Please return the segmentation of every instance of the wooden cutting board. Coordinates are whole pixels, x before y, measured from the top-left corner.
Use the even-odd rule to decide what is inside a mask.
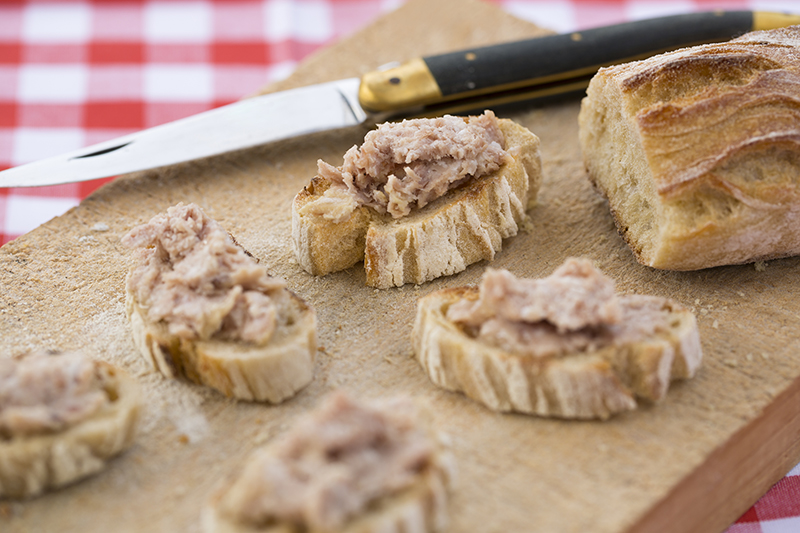
[[[290,427],[298,415],[314,407],[325,393],[340,387],[365,398],[408,392],[428,402],[440,427],[451,435],[460,473],[452,501],[452,531],[635,532],[721,532],[800,459],[799,307],[798,258],[683,273],[657,271],[638,265],[615,230],[606,204],[590,187],[581,162],[577,137],[577,99],[512,115],[541,137],[545,176],[540,205],[532,210],[533,230],[508,240],[492,264],[526,276],[547,276],[568,256],[587,256],[618,283],[618,290],[674,297],[697,312],[706,361],[697,378],[673,386],[665,402],[600,422],[573,422],[494,413],[460,395],[436,389],[413,359],[409,338],[417,298],[437,289],[476,282],[488,263],[475,264],[461,274],[422,285],[379,291],[365,286],[362,265],[320,279],[307,275],[294,261],[290,240],[290,203],[295,193],[314,175],[318,157],[338,165],[345,150],[363,139],[364,128],[324,134],[121,178],[100,189],[78,207],[0,249],[0,335],[3,357],[38,347],[80,350],[120,365],[138,377],[147,401],[138,443],[102,473],[63,490],[30,501],[0,503],[1,531],[198,531],[200,510],[218,481],[238,467],[253,449]],[[295,398],[279,406],[235,402],[196,385],[166,380],[149,370],[134,349],[125,315],[123,283],[131,256],[118,242],[129,229],[179,201],[199,203],[257,257],[318,310],[320,345],[315,380]],[[413,0],[360,33],[308,59],[281,88],[360,74],[387,61],[541,34],[541,30],[476,0]]]

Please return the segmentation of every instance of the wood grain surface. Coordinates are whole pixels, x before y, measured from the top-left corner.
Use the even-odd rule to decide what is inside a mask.
[[[35,348],[76,349],[122,366],[138,378],[147,401],[138,443],[97,476],[28,502],[0,502],[0,531],[198,531],[200,511],[219,481],[237,470],[252,450],[291,426],[297,415],[314,407],[322,396],[339,387],[364,398],[407,393],[427,402],[439,427],[450,435],[460,472],[451,503],[452,531],[624,532],[629,531],[721,531],[798,461],[800,428],[798,258],[684,273],[658,271],[638,265],[616,231],[606,204],[590,186],[581,161],[577,138],[577,99],[510,115],[542,139],[545,179],[538,206],[530,211],[534,229],[509,240],[492,264],[526,276],[547,276],[568,256],[587,256],[616,281],[619,291],[671,296],[696,311],[706,359],[696,379],[674,385],[665,401],[601,422],[576,422],[494,413],[462,396],[434,388],[412,357],[409,337],[417,299],[435,289],[477,282],[488,263],[474,264],[463,273],[426,284],[379,291],[365,286],[362,265],[318,279],[303,272],[294,260],[290,239],[290,203],[295,193],[314,175],[318,157],[338,165],[345,150],[363,139],[363,127],[323,134],[120,178],[97,191],[75,209],[0,248],[0,335],[3,357]],[[134,226],[180,201],[198,203],[269,268],[318,310],[320,347],[314,382],[293,399],[279,406],[237,402],[193,384],[166,380],[149,370],[134,349],[124,311],[124,281],[131,257],[119,239]],[[543,31],[475,0],[412,0],[362,32],[309,58],[281,88],[360,74],[387,61],[539,34]]]

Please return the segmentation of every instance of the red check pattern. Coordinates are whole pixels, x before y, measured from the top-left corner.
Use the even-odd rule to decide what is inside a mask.
[[[162,0],[113,2],[108,0],[32,1],[0,2],[0,170],[44,158],[203,111],[239,99],[267,83],[285,76],[308,54],[355,31],[400,4],[403,0]],[[752,9],[800,12],[798,0],[490,0],[515,15],[561,32],[667,14],[716,9]],[[5,243],[73,207],[109,179],[39,188],[0,189],[0,245]],[[800,464],[728,529],[728,533],[784,533],[800,531]]]

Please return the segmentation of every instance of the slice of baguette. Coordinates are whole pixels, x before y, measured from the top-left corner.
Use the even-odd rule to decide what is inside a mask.
[[[104,376],[103,387],[110,401],[89,418],[60,432],[7,438],[0,437],[0,498],[28,498],[38,495],[47,490],[59,488],[102,470],[110,459],[130,447],[134,440],[140,415],[141,402],[137,384],[127,373],[105,362],[95,361]]]
[[[454,482],[456,467],[448,446],[441,435],[435,433],[429,424],[422,420],[423,426],[434,441],[434,455],[424,470],[419,473],[411,485],[397,492],[372,501],[364,511],[347,521],[336,533],[424,533],[444,530],[449,522],[448,509],[448,492]],[[320,531],[312,527],[305,529],[298,525],[279,522],[257,525],[240,520],[233,511],[242,505],[245,497],[238,482],[249,472],[254,473],[265,456],[269,457],[277,446],[273,443],[255,452],[241,472],[227,480],[212,496],[202,515],[203,530],[207,533],[291,533]]]
[[[534,358],[511,353],[477,340],[445,316],[449,306],[463,299],[478,299],[478,287],[470,286],[445,289],[431,293],[420,300],[413,330],[413,345],[417,359],[434,384],[449,390],[458,391],[496,411],[512,411],[542,416],[575,419],[609,418],[612,414],[637,408],[637,398],[656,402],[665,396],[671,380],[692,377],[699,367],[702,355],[695,317],[690,311],[669,300],[663,299],[663,307],[670,312],[670,328],[668,332],[644,341],[616,347],[610,346],[591,352],[570,353],[557,357]]]
[[[168,378],[182,378],[214,388],[227,396],[245,400],[278,403],[293,396],[313,379],[317,343],[316,328],[316,314],[313,308],[288,289],[284,289],[287,293],[279,309],[279,325],[269,342],[263,346],[247,343],[222,340],[188,340],[171,335],[165,322],[149,322],[146,313],[136,301],[132,293],[127,291],[126,305],[135,344],[141,354],[154,368]]]
[[[337,223],[317,214],[304,212],[303,207],[319,199],[332,184],[318,175],[295,198],[292,205],[292,232],[295,254],[301,267],[311,274],[319,276],[348,268],[363,260],[366,272],[366,285],[378,288],[387,288],[412,283],[417,284],[462,271],[470,264],[483,260],[491,260],[502,247],[502,240],[515,235],[530,222],[526,211],[535,205],[542,178],[538,138],[527,129],[507,119],[500,119],[499,124],[505,138],[506,150],[513,156],[513,163],[507,163],[490,175],[472,180],[404,217],[396,219],[365,206],[357,207],[347,219]]]

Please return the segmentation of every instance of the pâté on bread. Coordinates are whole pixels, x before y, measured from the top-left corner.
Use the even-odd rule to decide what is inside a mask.
[[[616,295],[613,281],[595,268],[589,260],[570,258],[549,277],[538,279],[520,279],[507,271],[488,269],[479,285],[437,290],[420,299],[412,334],[416,358],[434,384],[449,390],[458,391],[496,411],[512,411],[543,416],[573,419],[605,419],[616,413],[635,409],[640,402],[656,402],[664,398],[672,380],[694,377],[701,363],[702,353],[696,321],[693,313],[674,301],[656,296]]]
[[[455,465],[447,446],[433,429],[419,405],[409,398],[386,398],[376,401],[357,400],[344,392],[338,391],[327,396],[320,406],[297,420],[291,429],[254,453],[236,476],[226,481],[212,497],[204,510],[202,521],[205,533],[269,533],[288,532],[373,533],[392,531],[414,533],[425,533],[444,530],[448,522],[449,491],[455,474]]]
[[[134,249],[136,258],[126,283],[126,304],[134,341],[140,353],[151,366],[169,378],[181,377],[213,388],[228,396],[240,399],[278,403],[294,395],[313,379],[317,343],[315,310],[287,288],[284,280],[271,276],[263,266],[232,239],[226,231],[195,204],[179,204],[155,216],[147,223],[136,227],[123,238],[123,243]]]
[[[469,265],[481,260],[491,260],[502,247],[502,240],[516,234],[530,222],[526,211],[535,204],[542,177],[538,138],[527,129],[507,119],[497,119],[490,110],[483,115],[465,118],[447,116],[431,119],[416,119],[384,124],[367,134],[361,147],[353,147],[345,154],[343,166],[339,167],[320,161],[318,174],[295,198],[292,205],[292,235],[296,258],[304,270],[318,276],[346,269],[363,260],[366,273],[366,285],[378,288],[417,284],[462,271]]]
[[[141,400],[137,384],[127,373],[109,363],[93,360],[79,352],[53,352],[38,351],[11,358],[0,358],[0,498],[28,498],[72,483],[98,472],[107,466],[110,460],[133,444],[140,416]]]
[[[601,69],[591,81],[579,115],[581,148],[589,177],[598,190],[606,196],[618,228],[640,263],[661,269],[692,270],[800,254],[800,26],[774,30],[753,32],[728,42],[696,46],[634,62]]]

